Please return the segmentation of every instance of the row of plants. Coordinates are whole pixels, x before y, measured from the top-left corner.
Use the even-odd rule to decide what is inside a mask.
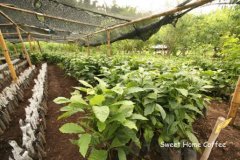
[[[57,52],[59,53],[46,53],[40,56],[39,59],[58,64],[70,75],[80,80],[81,84],[72,94],[71,98],[60,97],[55,99],[55,103],[66,105],[60,109],[63,113],[58,119],[63,119],[78,113],[83,113],[80,121],[73,123],[67,123],[60,128],[61,133],[74,134],[78,134],[80,138],[71,142],[79,146],[79,150],[82,156],[92,160],[103,160],[117,156],[121,160],[127,159],[127,156],[142,156],[144,150],[157,150],[162,144],[174,142],[180,148],[183,141],[189,141],[193,143],[199,143],[192,129],[192,124],[199,116],[203,116],[206,105],[211,96],[229,97],[234,88],[235,82],[239,73],[239,62],[233,60],[229,61],[222,59],[202,59],[198,57],[168,57],[154,56],[146,54],[136,55],[128,55],[118,54],[110,57],[102,54],[93,54],[89,56],[79,53],[70,53],[66,54]]]

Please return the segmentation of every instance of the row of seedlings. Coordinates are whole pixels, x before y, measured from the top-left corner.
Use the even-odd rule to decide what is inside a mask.
[[[10,83],[12,79],[11,80],[10,71],[9,72],[8,68],[4,67],[0,67],[0,89],[1,89],[5,88],[3,87]],[[27,62],[26,60],[21,62],[19,59],[17,59],[13,61],[13,64],[17,75],[18,75],[24,71],[27,66]],[[5,64],[4,65],[5,67]]]
[[[3,134],[7,127],[9,127],[11,120],[11,116],[9,115],[13,114],[16,108],[19,107],[19,101],[23,101],[23,90],[29,87],[30,87],[30,82],[33,78],[36,73],[36,69],[35,66],[32,66],[32,68],[30,67],[20,74],[20,75],[16,83],[11,83],[9,87],[4,88],[0,94],[0,135]]]
[[[9,144],[13,147],[12,152],[12,156],[9,157],[9,160],[31,160],[35,159],[40,160],[46,157],[46,152],[44,150],[46,142],[45,137],[46,121],[45,117],[47,113],[47,92],[48,88],[47,83],[47,65],[48,64],[44,63],[41,68],[38,75],[37,79],[34,80],[35,84],[33,90],[33,95],[29,100],[30,104],[25,108],[26,116],[25,120],[21,120],[21,118],[19,122],[22,133],[22,146],[19,146],[16,141],[9,141]]]

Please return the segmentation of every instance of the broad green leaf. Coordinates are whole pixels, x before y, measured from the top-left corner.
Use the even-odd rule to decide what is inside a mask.
[[[85,158],[87,152],[89,147],[89,145],[91,141],[91,135],[89,134],[82,134],[79,139],[78,141],[79,151],[84,158]]]
[[[84,131],[84,129],[80,126],[74,123],[67,123],[63,125],[62,125],[60,129],[59,130],[63,133],[83,133]]]
[[[140,114],[132,114],[131,119],[140,120],[148,120],[148,119]]]
[[[83,99],[81,95],[75,95],[71,97],[70,100],[72,103],[78,103],[86,105],[88,105]]]
[[[124,116],[126,117],[130,117],[132,115],[134,108],[134,106],[132,105],[123,105],[119,108],[118,112],[123,113]]]
[[[58,120],[65,118],[67,118],[80,111],[74,110],[72,111],[68,111],[64,113],[58,117]]]
[[[124,91],[124,87],[121,87],[118,83],[118,85],[111,89],[111,90],[120,95],[122,95]]]
[[[127,160],[125,151],[124,150],[119,148],[118,151],[118,159],[121,160]]]
[[[155,109],[160,112],[161,115],[163,120],[166,118],[166,113],[162,106],[158,104],[157,103]]]
[[[156,105],[155,103],[150,103],[152,104],[147,104],[144,109],[144,116],[145,116],[149,115],[153,113]]]
[[[107,158],[108,154],[106,150],[98,150],[94,149],[94,151],[93,149],[88,159],[91,160],[107,160]]]
[[[104,121],[108,118],[110,111],[108,106],[93,106],[92,108],[95,115],[97,119],[99,119],[100,122],[106,122]]]
[[[106,123],[98,122],[97,121],[98,130],[101,132],[106,128]]]
[[[144,91],[144,89],[139,87],[132,87],[127,89],[127,94],[130,94]]]
[[[122,101],[120,101],[113,104],[111,105],[134,105],[134,102],[126,100]]]
[[[115,137],[112,142],[110,148],[114,148],[122,146],[126,145],[124,144],[126,143],[122,143],[117,137]]]
[[[183,108],[194,111],[199,114],[202,115],[203,115],[201,111],[196,107],[192,105],[186,105],[182,106]]]
[[[106,89],[107,85],[107,83],[100,79],[96,77],[93,78],[96,79],[99,83],[99,85],[102,90]]]
[[[80,83],[84,85],[84,86],[89,88],[93,88],[94,87],[87,82],[83,80],[79,80]]]
[[[138,130],[138,129],[135,122],[128,120],[127,120],[123,122],[123,125],[131,129],[133,129]]]
[[[185,132],[188,138],[191,142],[191,143],[195,144],[199,144],[199,142],[197,138],[194,134],[189,131],[187,131]],[[198,148],[194,148],[198,150],[200,149]]]
[[[160,135],[158,139],[158,143],[160,147],[163,146],[164,142],[164,141],[161,135]]]
[[[64,106],[66,107],[63,107],[59,110],[62,111],[73,111],[84,112],[84,110],[78,107],[68,106]]]
[[[90,105],[100,105],[104,102],[102,101],[105,101],[105,96],[103,95],[96,95],[90,99]]]
[[[60,104],[68,103],[71,101],[67,98],[63,97],[59,97],[53,100],[55,102],[53,103]]]
[[[152,138],[154,134],[152,129],[150,128],[145,128],[144,131],[144,138],[148,145],[150,145],[150,144],[152,140]]]
[[[177,89],[183,96],[187,97],[188,95],[188,90],[184,89],[178,88]]]

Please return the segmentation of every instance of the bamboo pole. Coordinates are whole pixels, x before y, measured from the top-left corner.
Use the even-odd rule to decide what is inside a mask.
[[[13,44],[14,51],[17,56],[19,55],[16,48],[15,44]]]
[[[29,66],[32,67],[32,65],[29,55],[27,51],[24,43],[22,38],[21,33],[18,27],[16,27],[17,32],[19,37],[20,43],[21,41],[23,52],[24,54],[26,59],[27,59]]]
[[[8,65],[9,71],[10,69],[11,76],[13,80],[13,82],[14,82],[16,83],[18,78],[17,77],[15,69],[12,63],[11,59],[9,55],[9,51],[7,47],[3,36],[1,32],[1,29],[0,32],[0,44],[2,48],[4,56]]]
[[[216,140],[220,133],[223,128],[224,128],[230,123],[231,119],[226,120],[224,117],[218,117],[218,118],[213,129],[211,134],[208,140],[207,145],[207,146],[204,151],[200,159],[201,160],[208,160],[210,154],[212,149],[214,146]]]
[[[33,47],[31,41],[32,43],[31,38],[31,36],[32,35],[28,34],[28,40],[30,48],[31,53],[33,53]]]
[[[108,55],[111,56],[111,36],[110,38],[111,35],[110,30],[107,30],[107,45],[108,51]]]
[[[18,11],[26,13],[33,14],[39,16],[45,17],[53,19],[61,20],[62,21],[74,23],[84,25],[91,26],[99,28],[105,28],[102,26],[93,24],[84,22],[76,21],[77,20],[68,19],[60,17],[50,15],[37,12],[29,10],[19,8],[10,6],[3,3],[0,3],[0,7],[8,8],[9,9]]]
[[[92,33],[91,33],[86,36],[89,36],[103,32],[105,32],[107,30],[112,30],[118,28],[124,27],[130,25],[144,21],[149,20],[156,18],[158,18],[164,16],[170,15],[175,13],[178,12],[191,8],[195,8],[199,6],[203,5],[212,1],[214,0],[198,0],[198,1],[190,3],[191,4],[187,4],[182,6],[176,7],[167,11],[151,15],[152,16],[146,16],[148,17],[141,18],[125,23],[118,24],[111,27],[109,27],[106,29],[102,29]]]
[[[39,41],[35,41],[37,42],[40,53],[43,54]]]
[[[238,109],[240,106],[240,76],[237,82],[235,90],[233,94],[233,96],[231,102],[230,109],[227,117],[230,118],[232,118],[232,122],[231,120],[230,124],[233,125],[236,118]]]

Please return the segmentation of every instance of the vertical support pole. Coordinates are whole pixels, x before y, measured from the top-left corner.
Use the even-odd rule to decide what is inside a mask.
[[[2,48],[4,56],[8,65],[9,71],[10,69],[11,76],[14,82],[16,83],[18,78],[17,77],[15,69],[12,63],[11,59],[9,55],[9,52],[4,39],[2,33],[0,29],[0,44]]]
[[[16,48],[15,44],[13,44],[14,51],[17,56],[19,55]]]
[[[22,38],[21,33],[18,27],[16,27],[17,32],[22,45],[22,47],[25,57],[27,60],[30,67],[32,67],[32,65],[29,55],[27,51],[24,43]]]
[[[42,51],[39,41],[36,41],[40,52],[42,55]]]
[[[31,41],[31,36],[32,35],[28,34],[28,40],[30,48],[31,53],[33,53],[33,47]]]
[[[90,54],[90,48],[89,37],[87,37],[87,51],[88,57]]]
[[[230,109],[227,117],[230,118],[232,118],[232,121],[230,123],[232,126],[234,123],[235,119],[237,115],[238,108],[240,107],[240,77],[239,77],[234,93],[232,98],[231,103]]]
[[[108,55],[111,56],[111,43],[110,30],[107,30],[107,43],[108,51]]]

